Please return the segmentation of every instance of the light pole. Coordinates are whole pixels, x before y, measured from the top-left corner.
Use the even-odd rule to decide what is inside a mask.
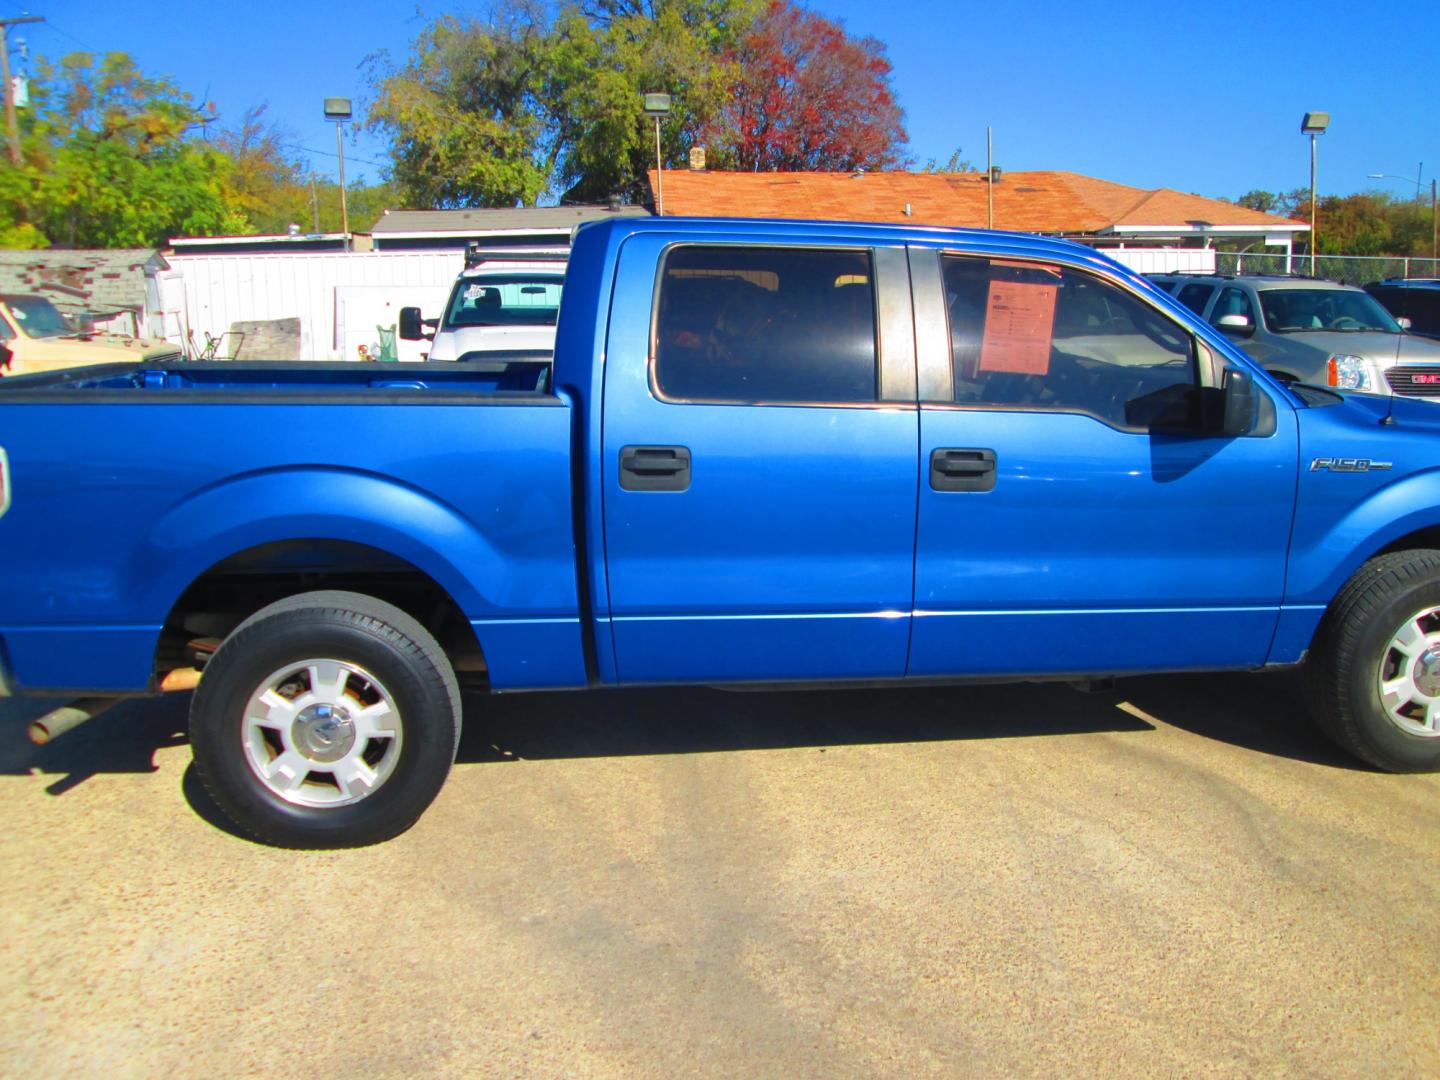
[[[657,216],[663,216],[663,159],[661,153],[661,120],[671,112],[671,95],[663,93],[644,93],[642,96],[645,115],[654,119],[656,147],[657,173]]]
[[[352,99],[336,97],[324,98],[324,113],[325,119],[336,123],[338,156],[339,162],[338,171],[342,219],[342,231],[346,238],[345,242],[347,251],[349,246],[348,216],[344,170],[343,143],[343,125],[352,119]]]
[[[1310,269],[1310,277],[1316,276],[1317,226],[1316,201],[1316,173],[1317,139],[1318,135],[1324,133],[1330,122],[1330,115],[1325,112],[1312,111],[1305,113],[1302,119],[1301,132],[1310,135],[1311,151],[1311,178]]]

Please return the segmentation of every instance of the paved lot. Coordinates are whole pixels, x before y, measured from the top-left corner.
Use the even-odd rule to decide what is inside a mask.
[[[374,849],[324,854],[269,851],[223,832],[188,771],[183,699],[125,706],[38,752],[21,741],[33,702],[0,704],[0,1074],[170,1077],[252,1075],[834,1076],[1168,1074],[1364,1076],[1436,1075],[1440,1059],[1440,777],[1389,777],[1352,766],[1309,731],[1284,676],[1130,680],[1112,697],[1082,696],[1060,686],[764,695],[698,691],[475,699],[457,770],[432,811],[404,837]]]

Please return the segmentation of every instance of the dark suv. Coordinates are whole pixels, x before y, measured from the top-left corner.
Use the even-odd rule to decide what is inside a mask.
[[[1367,284],[1364,289],[1379,301],[1395,318],[1408,320],[1410,332],[1440,339],[1440,279],[1390,279],[1384,281]]]

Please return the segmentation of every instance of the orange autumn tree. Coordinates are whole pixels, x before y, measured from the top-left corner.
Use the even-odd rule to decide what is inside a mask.
[[[774,0],[730,54],[736,74],[729,99],[703,132],[702,139],[712,149],[715,166],[752,171],[837,171],[896,168],[906,164],[903,112],[896,101],[891,82],[892,69],[883,43],[873,37],[851,38],[840,24],[785,0]]]

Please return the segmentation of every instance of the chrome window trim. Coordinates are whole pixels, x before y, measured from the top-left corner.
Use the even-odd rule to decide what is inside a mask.
[[[872,246],[845,244],[825,245],[804,238],[792,243],[743,240],[678,241],[664,245],[659,255],[651,299],[647,349],[647,379],[652,399],[666,405],[706,405],[778,408],[811,408],[894,411],[918,408],[915,395],[913,327],[903,328],[900,316],[893,314],[898,289],[909,289],[909,278],[904,266],[905,245]],[[861,254],[868,258],[875,315],[875,351],[876,399],[871,401],[777,400],[765,399],[687,398],[664,394],[657,379],[659,297],[670,253],[684,247],[724,247]],[[882,280],[885,300],[892,310],[891,337],[884,337],[881,294]],[[908,390],[907,396],[891,400],[883,394],[893,386]],[[882,275],[880,252],[893,251],[896,258],[888,259]],[[907,359],[906,338],[908,332],[909,379],[904,371]],[[888,369],[885,360],[887,352],[891,355]],[[897,272],[906,275],[897,281]],[[904,308],[910,304],[906,296]]]

